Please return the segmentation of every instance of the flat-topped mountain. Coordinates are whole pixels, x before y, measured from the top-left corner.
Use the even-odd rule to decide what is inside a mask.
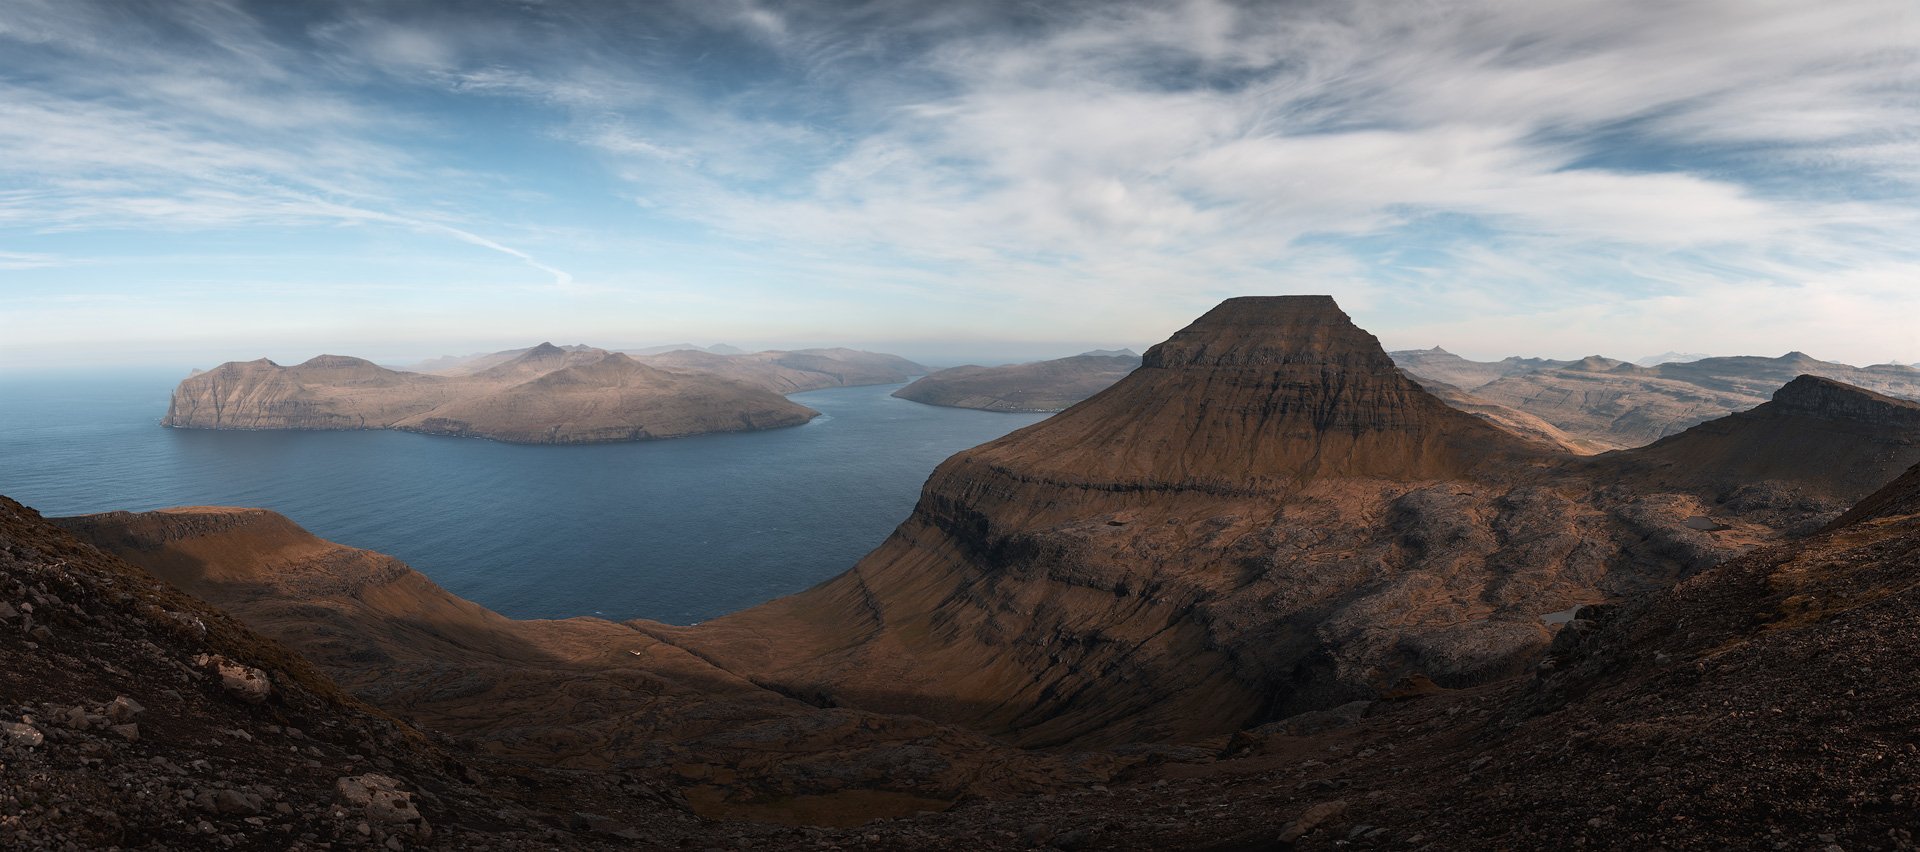
[[[1060,411],[1105,389],[1140,366],[1141,356],[1127,350],[1101,350],[1064,358],[1020,364],[991,367],[965,365],[931,373],[894,392],[892,396],[928,404],[996,411]]]
[[[586,443],[670,438],[698,434],[775,428],[802,424],[818,414],[767,389],[714,375],[663,370],[605,350],[542,344],[454,375],[432,375],[391,370],[358,358],[324,355],[288,368],[269,361],[231,362],[184,379],[175,390],[162,425],[179,428],[234,429],[390,429],[528,443]]]
[[[1509,358],[1498,362],[1474,362],[1438,349],[1391,352],[1396,361],[1417,378],[1449,383],[1479,401],[1534,415],[1577,440],[1602,448],[1640,447],[1703,422],[1761,405],[1775,390],[1801,374],[1825,377],[1895,397],[1920,398],[1920,370],[1893,364],[1858,367],[1815,359],[1798,351],[1774,358],[1752,356],[1708,357],[1640,365],[1597,356],[1575,361]]]
[[[912,517],[850,572],[809,591],[692,628],[646,628],[739,675],[827,705],[865,707],[959,722],[1034,745],[1203,736],[1295,712],[1386,694],[1409,677],[1460,687],[1515,674],[1536,659],[1550,637],[1541,615],[1663,585],[1780,535],[1826,521],[1875,486],[1865,470],[1920,461],[1920,451],[1897,426],[1836,443],[1824,461],[1858,476],[1782,468],[1763,495],[1740,493],[1713,465],[1725,457],[1706,453],[1701,461],[1621,452],[1589,461],[1528,440],[1447,405],[1401,373],[1381,347],[1325,297],[1231,299],[1145,355],[1141,369],[1065,413],[949,459],[930,478]],[[1851,403],[1782,418],[1750,417],[1728,432],[1743,446],[1769,446],[1768,430],[1852,421]],[[1666,464],[1657,478],[1626,474]]]

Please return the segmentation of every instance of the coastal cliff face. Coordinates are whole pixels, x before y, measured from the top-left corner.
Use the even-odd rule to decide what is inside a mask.
[[[1140,366],[1140,357],[1128,352],[1116,354],[1092,353],[1039,362],[992,367],[962,366],[931,373],[894,392],[892,396],[928,404],[984,410],[1018,412],[1046,412],[1063,410],[1109,387]]]
[[[776,428],[802,424],[818,414],[765,389],[710,375],[670,373],[603,350],[563,349],[545,343],[484,369],[454,377],[393,371],[355,357],[321,356],[289,368],[268,361],[232,362],[185,379],[174,391],[163,425],[178,428],[235,429],[393,429],[526,443],[584,443],[667,438],[706,433]]]
[[[1294,712],[1387,694],[1423,682],[1458,688],[1514,675],[1535,661],[1551,635],[1542,615],[1667,584],[1798,527],[1818,525],[1919,457],[1900,419],[1879,421],[1831,449],[1849,475],[1785,469],[1758,492],[1737,492],[1707,462],[1616,454],[1591,462],[1556,453],[1449,407],[1403,376],[1375,341],[1322,296],[1231,300],[1147,353],[1140,371],[1065,413],[950,459],[933,474],[912,517],[853,570],[810,591],[693,628],[643,627],[731,671],[825,705],[849,705],[959,722],[1030,745],[1085,744],[1205,736]],[[1781,423],[1761,416],[1731,423],[1720,441],[1765,446]],[[1845,393],[1815,403],[1798,424],[1847,422],[1855,403]],[[1619,480],[1647,466],[1661,467],[1660,477]]]

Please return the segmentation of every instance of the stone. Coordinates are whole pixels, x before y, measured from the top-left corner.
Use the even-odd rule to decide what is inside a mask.
[[[203,655],[195,658],[195,663],[203,668],[213,668],[220,678],[222,688],[230,695],[243,701],[255,704],[264,703],[272,694],[271,682],[263,670],[237,663],[219,655]]]
[[[41,745],[44,740],[44,735],[32,725],[21,723],[8,722],[0,724],[0,733],[10,745],[29,748]]]
[[[264,806],[261,797],[254,794],[232,789],[220,789],[213,794],[213,801],[216,811],[225,814],[258,814]]]
[[[1298,817],[1283,828],[1278,839],[1283,844],[1292,844],[1322,824],[1342,814],[1347,808],[1347,802],[1343,800],[1334,800],[1316,804],[1308,808]]]
[[[376,824],[411,826],[415,839],[425,843],[431,836],[431,828],[412,800],[412,794],[399,789],[400,781],[374,772],[363,775],[339,778],[336,782],[336,791],[344,803],[358,807],[369,821]]]
[[[128,696],[120,695],[108,704],[105,710],[105,714],[107,718],[117,723],[129,723],[146,709]]]
[[[132,723],[113,725],[108,729],[128,742],[137,742],[140,738],[139,730],[137,725]]]

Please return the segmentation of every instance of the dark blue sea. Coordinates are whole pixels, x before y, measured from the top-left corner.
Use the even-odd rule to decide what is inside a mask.
[[[806,426],[764,432],[597,446],[539,447],[391,432],[236,432],[166,429],[157,425],[180,371],[0,377],[0,492],[51,516],[187,505],[251,506],[277,510],[323,538],[397,556],[456,594],[517,618],[595,615],[614,619],[645,618],[680,624],[701,621],[807,588],[850,567],[907,516],[927,475],[947,456],[1044,418],[926,406],[888,396],[898,385],[821,390],[791,397],[824,414]]]

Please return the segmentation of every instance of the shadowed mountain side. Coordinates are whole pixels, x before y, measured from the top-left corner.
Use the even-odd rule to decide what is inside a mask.
[[[1898,515],[1920,515],[1920,463],[1900,477],[1853,507],[1832,523],[1830,529]]]
[[[1006,795],[1107,779],[1116,768],[1109,757],[1062,758],[1020,753],[978,735],[918,719],[813,707],[747,681],[624,625],[593,618],[516,622],[452,595],[393,558],[320,540],[283,517],[265,510],[196,507],[141,513],[118,512],[57,520],[63,527],[232,612],[249,625],[301,651],[358,695],[439,731],[475,741],[478,748],[496,756],[570,768],[635,770],[673,779],[704,814],[831,822],[940,808],[962,796]]]
[[[1597,457],[1591,463],[1605,475],[1649,489],[1693,489],[1720,502],[1761,504],[1780,499],[1779,484],[1792,482],[1800,499],[1817,500],[1835,508],[1849,505],[1889,482],[1920,459],[1920,403],[1901,400],[1828,379],[1802,375],[1777,390],[1769,403],[1694,427],[1643,448]]]
[[[349,668],[318,666],[236,618],[69,534],[18,503],[0,497],[0,737],[1,845],[9,849],[286,849],[317,845],[518,849],[607,848],[594,837],[550,831],[584,809],[625,831],[638,826],[664,846],[712,829],[649,783],[564,775],[453,749],[347,694],[326,675]],[[397,807],[372,808],[341,797],[353,780],[388,788]],[[271,546],[278,536],[261,530],[230,543],[236,553]],[[197,577],[235,579],[239,573],[225,565],[194,570]],[[569,795],[557,805],[540,800],[564,785]],[[218,522],[196,513],[178,521],[191,526]]]
[[[1217,764],[1167,764],[1154,780],[1073,797],[983,802],[917,820],[864,827],[864,850],[980,847],[913,842],[916,831],[950,839],[1013,836],[1037,824],[1073,841],[1058,846],[1109,850],[1592,849],[1913,849],[1911,793],[1920,781],[1911,732],[1920,726],[1920,508],[1918,469],[1861,503],[1883,512],[1869,520],[1759,551],[1619,605],[1585,607],[1557,633],[1549,657],[1525,676],[1474,689],[1405,691],[1395,698],[1285,720],[1234,734]]]
[[[1413,675],[1460,687],[1523,672],[1546,645],[1545,613],[1665,585],[1796,527],[1827,522],[1842,508],[1783,486],[1786,504],[1713,504],[1714,470],[1677,468],[1665,489],[1619,487],[1590,463],[1523,440],[1447,405],[1401,375],[1377,344],[1323,296],[1230,300],[1147,354],[1144,366],[1111,388],[1049,420],[951,458],[930,477],[914,515],[849,572],[810,591],[691,628],[636,624],[734,672],[824,705],[859,706],[964,722],[1028,745],[1089,744],[1205,736],[1280,715],[1382,694]],[[1850,441],[1834,451],[1849,458],[1884,455],[1890,444]],[[1762,418],[1740,427],[1764,432],[1778,424]]]
[[[961,366],[929,374],[894,392],[892,396],[928,404],[996,411],[1060,411],[1114,384],[1141,365],[1140,356],[1129,354],[1088,353],[1061,359],[995,367]]]
[[[562,348],[543,343],[466,375],[440,376],[393,371],[355,357],[321,356],[290,368],[265,360],[226,364],[183,380],[174,392],[163,425],[181,428],[236,429],[390,429],[528,443],[583,443],[654,439],[800,425],[818,414],[771,391],[709,375],[671,373],[641,364],[624,355],[583,347]]]

